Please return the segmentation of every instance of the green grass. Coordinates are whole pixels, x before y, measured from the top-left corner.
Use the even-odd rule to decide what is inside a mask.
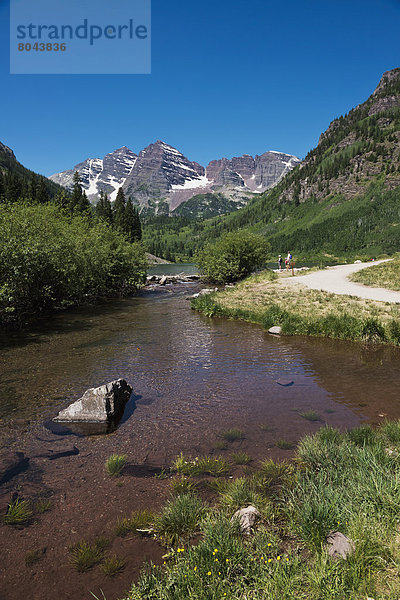
[[[6,514],[3,518],[4,523],[10,526],[17,527],[21,527],[28,526],[32,521],[33,517],[33,513],[30,502],[26,500],[17,499],[8,505],[8,509]]]
[[[316,421],[320,421],[321,419],[319,415],[319,414],[312,410],[308,410],[308,411],[301,412],[300,415],[307,420],[314,422]]]
[[[229,458],[234,463],[232,464],[241,465],[246,465],[250,463],[252,459],[251,458],[247,453],[239,451],[239,452],[234,453],[230,454]]]
[[[180,497],[169,503],[162,514],[167,527],[163,542],[178,547],[160,567],[151,565],[143,571],[137,583],[132,586],[126,600],[179,600],[183,598],[210,600],[229,598],[236,600],[365,600],[369,597],[378,600],[398,600],[400,591],[400,547],[398,541],[398,526],[400,499],[400,421],[384,424],[376,429],[366,426],[343,432],[325,426],[313,435],[300,440],[295,463],[276,463],[269,459],[261,461],[257,473],[236,479],[216,480],[218,497],[214,506],[206,507],[192,496]],[[345,560],[331,561],[323,548],[327,534],[334,529],[340,531],[355,541],[355,551]],[[252,503],[260,510],[262,517],[251,536],[241,536],[237,523],[231,521],[234,510]],[[188,540],[193,533],[200,533],[192,546]],[[388,454],[387,448],[395,449],[397,454]]]
[[[170,486],[172,495],[176,496],[180,495],[194,492],[196,488],[196,484],[192,481],[183,475],[171,479]]]
[[[227,430],[222,432],[221,433],[221,437],[225,440],[229,442],[233,442],[234,441],[243,439],[244,435],[242,431],[238,428],[231,428]]]
[[[400,260],[397,256],[397,258],[389,262],[370,267],[367,268],[355,273],[350,276],[350,280],[359,283],[372,287],[378,287],[385,288],[396,291],[400,291]]]
[[[154,520],[154,514],[146,509],[141,511],[133,511],[129,517],[123,517],[118,519],[115,529],[116,536],[123,537],[129,533],[134,534],[140,534],[139,530],[145,530],[150,529]]]
[[[167,545],[174,546],[179,543],[187,542],[197,531],[205,510],[204,506],[199,497],[193,494],[183,494],[167,502],[165,507],[161,514],[156,517],[155,522],[155,528],[158,536]]]
[[[288,449],[293,449],[295,445],[291,442],[287,440],[283,439],[280,439],[276,441],[275,444],[279,449],[290,450]]]
[[[48,499],[41,499],[36,502],[35,507],[35,511],[40,514],[42,514],[52,509],[53,505],[52,501]]]
[[[222,456],[206,456],[191,458],[186,457],[181,453],[175,460],[172,469],[179,473],[188,476],[210,475],[216,477],[224,476],[229,470],[230,465]]]
[[[103,561],[105,549],[110,544],[106,538],[100,538],[93,543],[90,543],[86,541],[80,541],[69,548],[70,558],[71,565],[79,572],[86,572]]]
[[[125,465],[127,461],[127,457],[124,455],[113,454],[106,460],[105,466],[107,473],[111,476],[116,477],[120,476]]]
[[[103,563],[101,565],[101,571],[106,575],[110,577],[114,577],[123,571],[126,565],[126,560],[113,555],[104,559]]]
[[[296,335],[355,340],[373,344],[389,344],[400,345],[400,305],[361,299],[350,296],[333,294],[325,292],[287,285],[283,278],[272,282],[265,271],[255,277],[249,277],[232,288],[219,292],[201,296],[192,300],[192,307],[210,317],[217,316],[243,320],[257,323],[267,329],[275,325],[281,326],[283,335]]]
[[[214,445],[215,449],[220,450],[226,450],[228,446],[227,447],[227,443],[223,440],[218,440],[220,441],[216,441]]]

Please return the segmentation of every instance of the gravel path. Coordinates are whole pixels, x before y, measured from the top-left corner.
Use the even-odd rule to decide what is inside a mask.
[[[389,259],[372,262],[342,265],[327,268],[327,269],[296,277],[288,278],[284,280],[287,285],[301,285],[313,289],[321,290],[337,294],[344,295],[358,296],[360,298],[393,303],[400,303],[400,292],[381,288],[373,288],[349,281],[348,276],[362,269],[377,265]]]

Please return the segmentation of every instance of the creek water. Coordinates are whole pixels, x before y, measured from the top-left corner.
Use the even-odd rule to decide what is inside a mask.
[[[400,418],[399,388],[400,384],[399,349],[387,347],[368,347],[357,344],[323,339],[272,337],[256,325],[221,319],[210,319],[192,310],[187,296],[197,289],[192,284],[169,286],[155,292],[143,292],[135,298],[63,312],[41,321],[27,332],[3,334],[0,341],[0,430],[8,435],[11,424],[17,421],[46,421],[89,388],[123,376],[134,388],[136,405],[129,408],[119,428],[122,436],[137,432],[136,421],[140,420],[141,430],[155,431],[175,452],[180,445],[197,447],[217,434],[218,428],[236,426],[255,432],[262,425],[274,432],[272,438],[286,438],[295,442],[304,432],[313,431],[322,423],[344,427],[352,427],[363,421],[377,423],[386,418]],[[316,411],[321,419],[312,424],[300,414],[309,410]],[[262,445],[262,437],[253,434],[253,446]]]

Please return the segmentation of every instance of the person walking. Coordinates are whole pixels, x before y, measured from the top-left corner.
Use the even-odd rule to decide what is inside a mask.
[[[292,257],[292,256],[289,250],[287,256],[287,258],[285,260],[286,270],[288,271],[291,265]]]
[[[280,254],[278,257],[278,265],[279,271],[282,271],[282,257]]]

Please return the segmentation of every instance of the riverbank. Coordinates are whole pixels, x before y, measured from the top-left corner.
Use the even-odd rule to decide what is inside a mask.
[[[192,307],[208,316],[219,316],[259,323],[266,329],[276,326],[281,327],[283,335],[301,335],[395,344],[400,345],[400,305],[347,295],[340,295],[305,287],[307,279],[314,277],[317,273],[287,278],[278,278],[276,274],[270,271],[264,271],[220,292],[209,294],[192,300]]]
[[[377,430],[365,426],[343,433],[331,428],[324,428],[314,435],[300,440],[295,463],[263,461],[244,476],[235,479],[216,476],[213,481],[199,477],[198,472],[203,459],[180,456],[172,467],[171,485],[172,498],[153,522],[156,537],[164,536],[164,542],[173,549],[168,552],[162,566],[149,565],[125,600],[171,600],[187,598],[210,600],[227,597],[239,600],[344,600],[353,599],[396,600],[400,592],[400,553],[398,515],[400,495],[397,479],[400,474],[400,422],[385,424]],[[250,505],[255,518],[248,523],[233,515]],[[206,488],[214,491],[213,500],[203,498]],[[222,470],[222,459],[214,459],[215,466]]]

